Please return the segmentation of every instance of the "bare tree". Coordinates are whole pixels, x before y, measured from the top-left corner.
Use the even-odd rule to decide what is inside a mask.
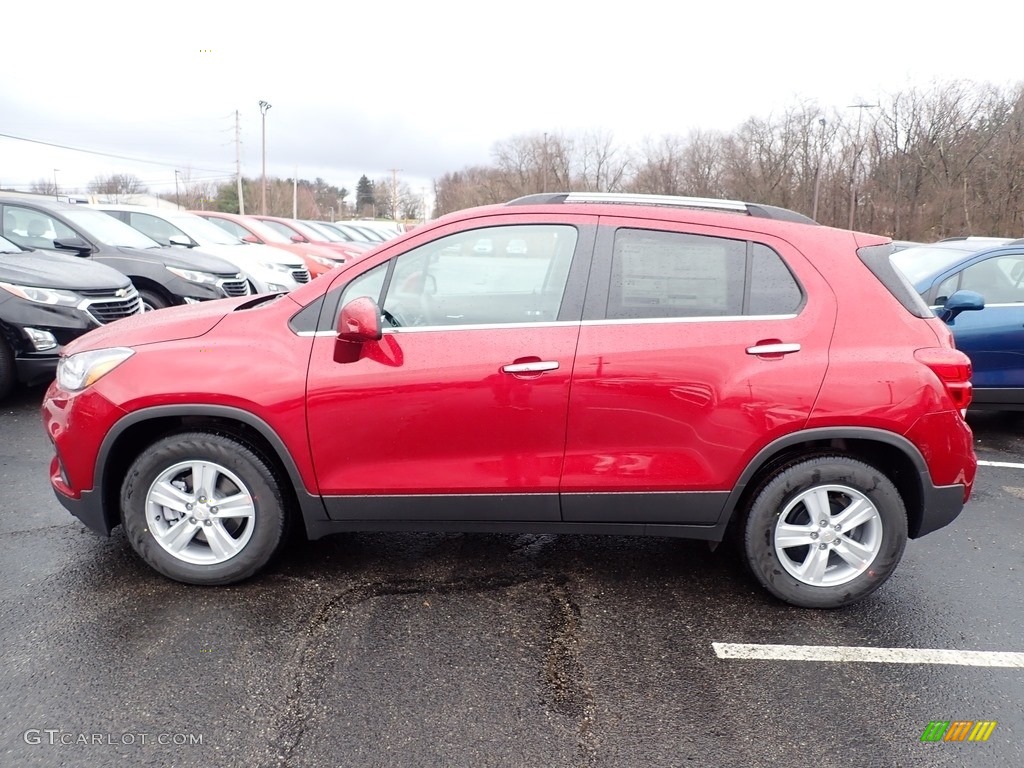
[[[30,191],[34,193],[52,196],[57,196],[60,192],[59,188],[52,179],[40,178],[30,184]]]
[[[628,150],[616,145],[612,133],[605,131],[594,131],[584,134],[579,144],[578,155],[575,159],[576,166],[572,189],[581,191],[608,192],[621,191],[627,182],[632,163]]]
[[[665,135],[656,140],[646,139],[640,152],[635,173],[629,185],[629,191],[639,193],[671,195],[686,195],[684,173],[686,142],[682,137],[675,135]]]
[[[575,138],[555,132],[517,136],[495,143],[490,166],[477,166],[446,174],[434,182],[437,214],[473,205],[500,202],[539,191],[592,190],[734,198],[782,206],[815,216],[820,223],[841,227],[853,226],[899,238],[928,241],[952,234],[1020,235],[1024,229],[1024,82],[1004,92],[992,86],[953,82],[881,97],[871,110],[824,110],[815,103],[801,103],[766,118],[752,117],[730,133],[695,131],[685,137],[671,134],[645,140],[637,151],[615,145],[609,133],[593,132]]]
[[[106,195],[112,198],[110,202],[116,203],[121,202],[120,198],[126,196],[145,193],[148,189],[137,176],[130,174],[112,174],[108,176],[97,175],[88,185],[89,193]]]

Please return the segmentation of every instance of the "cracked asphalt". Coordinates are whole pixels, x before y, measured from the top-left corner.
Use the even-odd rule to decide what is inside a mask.
[[[760,590],[725,546],[713,553],[699,542],[618,537],[415,534],[355,534],[292,544],[281,562],[263,577],[229,588],[190,588],[161,578],[135,558],[120,530],[107,540],[89,533],[57,504],[47,483],[49,451],[37,414],[41,390],[22,391],[0,406],[0,767],[221,766],[693,766],[1024,766],[1024,669],[728,660],[716,659],[711,642],[855,645],[1024,652],[1024,469],[982,467],[971,506],[952,526],[909,544],[903,562],[890,582],[864,602],[847,609],[823,613],[784,606]],[[1024,461],[1024,416],[984,415],[972,418],[980,459]],[[998,725],[987,743],[920,743],[921,732],[932,720],[997,720]]]

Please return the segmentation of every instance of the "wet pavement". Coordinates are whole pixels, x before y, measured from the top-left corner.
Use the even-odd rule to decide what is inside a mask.
[[[716,658],[712,642],[924,648],[1024,652],[1024,469],[982,466],[973,502],[954,525],[911,543],[891,582],[859,605],[831,613],[790,608],[763,593],[725,546],[714,553],[699,542],[618,537],[415,534],[355,534],[291,545],[281,563],[261,577],[231,588],[190,588],[164,579],[137,560],[119,529],[109,540],[90,534],[58,505],[47,483],[49,450],[36,413],[42,391],[30,389],[0,406],[0,766],[279,766],[789,766],[1024,766],[1024,669],[934,665],[732,660]],[[1024,417],[985,415],[972,418],[981,460],[1024,462]],[[998,720],[987,743],[920,742],[924,727],[933,720]]]

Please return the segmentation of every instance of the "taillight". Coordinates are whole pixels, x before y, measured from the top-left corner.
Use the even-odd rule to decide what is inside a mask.
[[[972,386],[970,380],[972,373],[972,366],[969,358],[962,352],[955,349],[945,348],[923,348],[915,351],[914,355],[916,360],[929,368],[940,378],[957,408],[963,410],[968,407],[973,397]]]

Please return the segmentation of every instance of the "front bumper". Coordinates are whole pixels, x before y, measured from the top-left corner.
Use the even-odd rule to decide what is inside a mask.
[[[99,493],[91,491],[82,492],[77,499],[65,495],[53,484],[56,499],[73,515],[92,531],[103,536],[109,536],[116,522],[108,519]],[[58,460],[54,457],[51,464],[51,482],[53,478],[54,466]]]
[[[58,501],[70,512],[92,530],[106,536],[119,521],[119,510],[115,498],[105,499],[97,470],[97,461],[103,439],[113,425],[125,412],[101,395],[94,386],[77,393],[69,393],[53,381],[46,393],[41,408],[43,425],[54,452],[49,467],[50,482]]]
[[[52,352],[21,354],[14,359],[18,378],[21,383],[27,386],[32,386],[53,380],[59,359],[59,349]]]
[[[53,379],[60,353],[63,347],[84,334],[101,326],[99,322],[85,310],[75,307],[38,304],[4,294],[0,298],[0,319],[14,334],[15,363],[18,380],[25,385],[41,384]],[[30,328],[51,334],[58,347],[38,352],[24,328]]]

